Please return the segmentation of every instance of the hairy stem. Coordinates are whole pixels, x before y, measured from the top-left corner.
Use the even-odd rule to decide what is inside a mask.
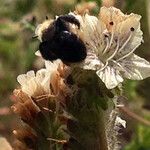
[[[79,149],[80,150],[108,150],[106,135],[105,131],[106,127],[105,122],[106,111],[108,108],[107,103],[107,99],[108,95],[112,97],[112,95],[99,80],[99,79],[93,71],[85,71],[77,69],[73,71],[72,76],[73,83],[72,87],[74,90],[73,97],[69,98],[71,99],[67,101],[67,111],[72,117],[73,118],[68,121],[68,131],[70,135],[69,146],[71,150]]]

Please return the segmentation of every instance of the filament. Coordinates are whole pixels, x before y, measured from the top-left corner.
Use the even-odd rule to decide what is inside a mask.
[[[104,70],[107,66],[108,64],[108,60],[103,67],[98,71],[100,71]]]
[[[100,71],[104,70],[107,66],[108,65],[108,61],[112,59],[116,54],[118,52],[119,46],[119,41],[118,39],[116,48],[113,54],[107,59],[105,65],[98,71]]]
[[[115,61],[119,61],[131,55],[135,50],[141,43],[140,43],[134,47],[134,49],[125,55]]]
[[[57,95],[46,94],[44,95],[33,97],[34,100],[34,98],[38,100],[36,101],[41,101],[46,98],[55,98],[56,96]]]
[[[120,65],[122,64],[120,64],[116,61],[114,60],[110,60],[117,65],[123,70],[125,69]]]
[[[119,47],[119,40],[117,40],[117,44],[116,48],[114,52],[106,61],[106,62],[110,60],[115,56],[118,51]]]
[[[128,43],[132,36],[132,31],[129,36],[122,46],[119,50],[118,52],[120,52],[127,44]]]
[[[114,36],[114,31],[112,27],[112,32],[110,40],[109,47],[110,48],[112,44]]]
[[[109,40],[107,36],[106,39],[106,46],[103,52],[104,55],[107,51],[109,47]]]
[[[53,141],[57,143],[63,143],[63,144],[67,142],[66,140],[62,140],[50,138],[47,138],[47,140]]]

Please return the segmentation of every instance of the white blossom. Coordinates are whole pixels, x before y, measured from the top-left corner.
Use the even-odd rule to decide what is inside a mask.
[[[118,116],[117,116],[115,122],[116,127],[117,126],[121,126],[120,125],[124,127],[125,129],[126,127],[126,121],[121,118]]]
[[[79,35],[79,36],[84,42],[87,48],[87,56],[85,60],[81,65],[84,69],[96,70],[96,73],[105,84],[108,89],[115,88],[119,83],[123,82],[124,78],[135,80],[141,80],[150,76],[150,63],[144,59],[134,54],[134,52],[140,45],[143,41],[143,34],[140,28],[140,22],[141,16],[136,14],[131,13],[130,15],[126,15],[122,13],[119,9],[112,7],[109,8],[103,7],[100,9],[99,18],[86,14],[82,16],[73,13],[69,13],[72,14],[80,21],[81,25],[80,31],[72,27],[72,31]]]
[[[22,74],[17,77],[17,81],[20,83],[22,91],[29,95],[30,96],[36,96],[48,93],[51,93],[51,89],[50,86],[52,75],[57,72],[58,67],[62,64],[61,60],[57,60],[53,62],[53,63],[49,61],[45,61],[45,66],[46,68],[41,69],[36,72],[36,73],[32,70],[27,72],[26,74]]]

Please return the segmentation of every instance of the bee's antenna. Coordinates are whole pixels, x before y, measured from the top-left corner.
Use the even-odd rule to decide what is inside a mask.
[[[48,20],[48,16],[46,16],[46,20]]]

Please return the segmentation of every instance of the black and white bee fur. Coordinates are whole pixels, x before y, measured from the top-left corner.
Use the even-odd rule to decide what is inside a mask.
[[[78,27],[78,30],[80,30],[80,22],[72,15],[62,15],[58,17],[52,22],[48,25],[47,24],[47,28],[42,31],[41,38],[41,42],[39,46],[39,49],[41,54],[44,59],[52,61],[57,59],[61,59],[64,62],[74,63],[83,61],[86,57],[87,56],[86,47],[83,41],[74,33],[69,29],[69,24],[73,24]]]

